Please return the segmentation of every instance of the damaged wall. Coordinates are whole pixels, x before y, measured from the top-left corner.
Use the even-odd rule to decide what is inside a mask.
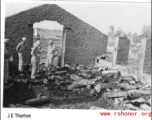
[[[128,64],[129,53],[130,45],[130,40],[126,37],[119,37],[118,50],[116,63],[119,64],[124,65]]]
[[[66,62],[75,63],[85,64],[86,65],[92,62],[93,64],[93,58],[96,56],[107,53],[106,52],[107,46],[107,36],[88,24],[84,22],[60,7],[56,5],[45,5],[39,6],[19,13],[11,16],[7,17],[5,23],[5,37],[10,39],[12,44],[12,49],[14,49],[21,40],[23,36],[27,37],[27,43],[26,50],[25,62],[30,63],[31,55],[30,56],[31,49],[33,42],[33,25],[35,22],[39,22],[45,20],[56,21],[62,25],[66,28],[70,28],[72,29],[67,31],[66,41],[65,60]],[[16,62],[17,62],[18,56],[17,57],[17,52],[14,52],[14,57]]]
[[[148,41],[147,39],[146,48],[145,54],[144,67],[144,73],[152,74],[151,73],[151,37]]]

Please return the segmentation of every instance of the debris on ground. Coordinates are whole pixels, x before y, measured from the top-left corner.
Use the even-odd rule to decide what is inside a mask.
[[[101,66],[89,67],[77,64],[75,65],[66,64],[65,67],[55,67],[52,73],[48,73],[45,68],[41,66],[41,70],[39,71],[36,79],[30,79],[30,71],[28,67],[25,72],[14,71],[10,72],[9,77],[10,82],[15,85],[8,89],[4,92],[4,99],[6,99],[4,105],[6,107],[21,108],[19,107],[28,108],[28,107],[35,108],[47,108],[51,109],[60,108],[65,109],[63,108],[82,109],[88,109],[95,110],[95,109],[106,110],[151,110],[151,86],[146,86],[139,81],[138,81],[136,76],[131,74],[127,76],[122,76],[121,72],[117,69],[108,68],[104,69]],[[103,55],[101,59],[106,59]],[[18,99],[15,98],[18,97]]]

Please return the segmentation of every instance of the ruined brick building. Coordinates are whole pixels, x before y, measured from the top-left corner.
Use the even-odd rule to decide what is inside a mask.
[[[39,6],[16,14],[5,18],[5,37],[11,39],[12,49],[16,50],[15,49],[15,48],[19,42],[20,42],[22,37],[25,36],[27,39],[27,46],[25,47],[26,53],[24,59],[26,63],[30,63],[31,58],[30,51],[31,53],[31,48],[33,44],[33,25],[34,23],[46,20],[55,21],[64,26],[64,29],[68,28],[66,35],[65,56],[65,61],[67,62],[74,63],[78,63],[87,65],[88,64],[93,63],[93,58],[96,56],[107,53],[106,52],[107,46],[107,36],[96,29],[65,10],[60,7],[56,5],[44,4],[46,5]],[[18,56],[16,51],[13,53],[15,61],[17,63]]]
[[[149,38],[148,40],[147,38],[146,47],[145,53],[144,66],[144,73],[145,73],[151,74],[151,57],[152,59],[151,52],[151,38]]]

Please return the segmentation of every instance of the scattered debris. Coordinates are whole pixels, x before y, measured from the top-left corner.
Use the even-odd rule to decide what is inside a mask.
[[[127,107],[127,108],[132,110],[141,111],[142,109],[131,104],[124,104],[123,106]]]
[[[145,99],[141,98],[136,99],[132,100],[131,99],[131,103],[145,103]]]
[[[110,104],[118,107],[121,106],[125,107],[130,110],[150,110],[151,108],[151,87],[149,86],[144,86],[141,82],[137,80],[137,76],[131,74],[127,76],[122,76],[121,72],[117,69],[113,69],[108,67],[95,66],[89,67],[77,64],[78,65],[72,65],[66,64],[65,67],[61,67],[61,68],[58,67],[53,69],[52,73],[48,74],[48,70],[47,72],[46,69],[41,69],[38,73],[36,80],[30,79],[30,72],[28,68],[28,72],[25,71],[21,73],[18,71],[11,72],[9,78],[10,76],[10,82],[14,83],[15,84],[28,85],[27,90],[31,90],[37,86],[37,88],[38,94],[40,90],[47,92],[47,96],[46,94],[40,95],[39,94],[37,98],[34,98],[29,100],[25,100],[24,103],[16,104],[14,106],[14,103],[7,106],[14,108],[19,107],[28,108],[42,106],[39,108],[54,108],[54,104],[50,103],[51,99],[55,99],[54,98],[52,89],[56,90],[57,91],[53,93],[58,95],[63,99],[71,99],[76,98],[74,97],[80,98],[81,93],[83,97],[88,97],[88,96],[92,98],[92,100],[95,96],[97,101],[97,97],[108,102],[110,108]],[[92,110],[108,110],[99,107],[93,106],[89,108]],[[100,57],[101,61],[106,60],[106,56],[102,56]],[[74,95],[70,95],[69,93],[73,94]],[[50,85],[54,87],[52,88],[50,86]],[[49,97],[47,97],[48,94]]]
[[[147,101],[147,102],[151,107],[151,96]]]

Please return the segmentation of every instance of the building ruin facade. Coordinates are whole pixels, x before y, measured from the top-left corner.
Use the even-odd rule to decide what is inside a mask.
[[[103,54],[106,54],[107,46],[107,41],[108,37],[95,28],[81,20],[75,16],[58,6],[54,4],[52,5],[48,4],[44,4],[44,5],[29,9],[8,17],[6,17],[5,22],[5,37],[10,39],[11,41],[13,54],[15,63],[17,63],[18,59],[17,52],[15,52],[15,49],[17,45],[21,40],[22,36],[27,38],[27,44],[25,48],[26,53],[24,58],[25,62],[29,64],[31,59],[31,48],[33,44],[33,24],[37,22],[44,21],[44,20],[55,21],[64,26],[64,29],[67,29],[66,37],[65,56],[65,62],[77,64],[76,63],[87,65],[94,62],[93,59],[96,56]]]

